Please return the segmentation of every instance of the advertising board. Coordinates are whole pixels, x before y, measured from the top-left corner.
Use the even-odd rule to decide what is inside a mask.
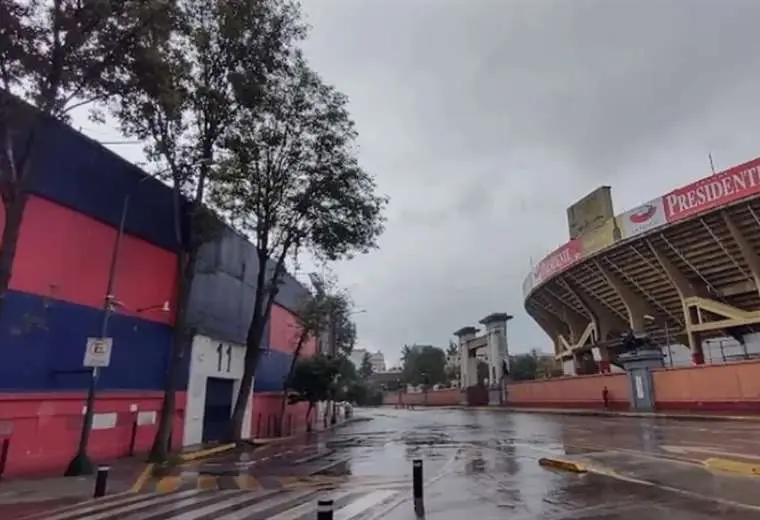
[[[657,197],[637,207],[627,211],[621,214],[616,217],[617,223],[622,239],[630,238],[646,232],[657,227],[667,224],[668,221],[666,216],[662,197]]]
[[[760,157],[753,160],[700,180],[681,188],[674,190],[663,197],[665,214],[668,223],[684,219],[701,212],[734,202],[743,198],[760,193]]]
[[[578,238],[582,235],[592,230],[605,224],[605,222],[614,217],[614,213],[611,196],[611,188],[608,186],[601,186],[570,206],[567,210],[568,229],[570,239]]]
[[[606,220],[597,227],[590,230],[583,234],[580,238],[582,245],[582,256],[585,258],[602,249],[611,245],[619,238],[620,234],[617,228],[616,219],[614,217]]]

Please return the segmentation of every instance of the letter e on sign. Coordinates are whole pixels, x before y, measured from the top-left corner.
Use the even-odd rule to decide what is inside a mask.
[[[83,364],[84,367],[99,368],[109,367],[113,342],[112,338],[91,338],[87,338],[86,349]]]

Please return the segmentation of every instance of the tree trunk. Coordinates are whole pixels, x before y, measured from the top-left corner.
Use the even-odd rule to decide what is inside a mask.
[[[278,423],[279,424],[277,434],[281,437],[283,434],[283,429],[286,406],[287,406],[287,397],[288,383],[292,377],[297,361],[298,360],[307,336],[304,334],[300,334],[299,339],[293,354],[290,365],[289,370],[283,383],[279,420]]]
[[[31,126],[25,140],[22,152],[16,156],[18,160],[11,164],[14,157],[12,150],[12,142],[9,137],[6,151],[9,171],[0,177],[0,194],[2,198],[5,220],[0,247],[0,323],[2,319],[5,305],[5,296],[9,287],[24,213],[28,197],[27,186],[30,179],[31,160],[36,133],[37,117],[35,114],[30,121]],[[6,127],[4,132],[11,132],[10,128]],[[13,114],[4,116],[13,118]]]
[[[310,417],[314,407],[314,402],[310,401],[309,400],[306,415],[305,420],[306,418],[306,429],[309,434],[312,430]]]
[[[244,361],[244,369],[240,387],[233,410],[226,439],[230,442],[237,442],[241,440],[243,420],[248,403],[248,399],[253,385],[253,380],[259,361],[264,330],[271,313],[271,309],[278,291],[279,269],[279,262],[270,280],[270,286],[266,288],[267,274],[267,253],[260,250],[258,254],[259,266],[252,319],[250,323],[246,340],[246,351]]]
[[[176,389],[179,372],[183,357],[192,339],[192,335],[185,327],[185,320],[189,301],[190,291],[197,261],[197,251],[192,251],[186,254],[182,251],[177,251],[177,267],[178,275],[175,303],[176,307],[175,320],[175,327],[164,381],[163,394],[163,400],[159,417],[158,427],[149,456],[149,462],[160,463],[166,461],[171,449],[171,444],[176,404]]]
[[[5,298],[12,275],[14,261],[17,250],[17,243],[20,235],[20,231],[26,204],[28,199],[28,194],[14,186],[8,189],[8,193],[3,195],[5,223],[2,235],[2,242],[0,245],[0,322],[2,319],[4,308]]]
[[[166,461],[171,450],[174,416],[176,405],[176,386],[182,359],[188,346],[192,342],[193,334],[187,329],[185,321],[200,248],[200,241],[194,220],[191,220],[189,247],[187,251],[183,242],[182,223],[182,198],[179,179],[175,178],[173,190],[173,220],[176,245],[175,253],[177,278],[174,301],[175,311],[174,330],[163,387],[163,399],[159,417],[159,424],[149,456],[150,462],[159,463]],[[206,174],[204,171],[201,176],[190,214],[194,218],[203,197],[203,190]]]

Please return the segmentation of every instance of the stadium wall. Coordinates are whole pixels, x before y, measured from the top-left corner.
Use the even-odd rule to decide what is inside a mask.
[[[126,454],[133,423],[138,420],[136,450],[147,450],[153,435],[172,335],[174,314],[160,310],[164,301],[171,301],[176,280],[175,239],[172,221],[171,189],[91,140],[56,121],[36,115],[35,145],[32,153],[30,198],[24,215],[13,274],[0,327],[0,436],[10,437],[10,451],[5,475],[63,471],[77,444],[89,374],[82,366],[86,338],[98,335],[110,261],[126,197],[130,200],[116,273],[115,298],[120,302],[109,323],[109,334],[114,341],[111,365],[101,371],[90,450],[95,459],[108,459]],[[194,399],[187,395],[188,382],[194,375],[193,360],[204,352],[211,355],[219,342],[243,348],[255,290],[256,250],[244,237],[226,228],[220,237],[203,247],[190,302],[189,317],[198,334],[190,356],[185,356],[180,375],[174,445],[184,445],[186,411]],[[291,330],[295,322],[294,313],[307,291],[289,275],[282,285],[264,339],[265,353],[256,374],[253,405],[268,406],[267,392],[279,390],[292,359]],[[252,409],[244,430],[251,432],[255,421]],[[20,117],[29,117],[29,107],[18,103]],[[205,371],[204,377],[216,380],[224,378]],[[183,241],[188,230],[183,222]]]

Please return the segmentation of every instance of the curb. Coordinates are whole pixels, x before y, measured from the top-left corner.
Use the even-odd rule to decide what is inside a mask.
[[[582,474],[588,472],[586,466],[578,462],[556,458],[541,458],[538,462],[540,466],[567,471],[574,473]]]
[[[737,474],[744,476],[760,476],[760,463],[753,463],[724,458],[719,458],[709,458],[704,461],[704,466],[710,470]]]
[[[221,445],[185,453],[179,454],[179,459],[183,462],[188,462],[204,458],[231,450],[237,447],[237,443],[230,443]]]
[[[662,419],[716,421],[760,422],[760,415],[723,415],[692,413],[673,413],[663,412],[645,413],[625,411],[612,411],[585,409],[573,410],[509,407],[499,405],[487,406],[448,405],[434,406],[424,406],[420,405],[419,409],[459,410],[482,411],[491,411],[555,415],[589,417],[613,417]]]

